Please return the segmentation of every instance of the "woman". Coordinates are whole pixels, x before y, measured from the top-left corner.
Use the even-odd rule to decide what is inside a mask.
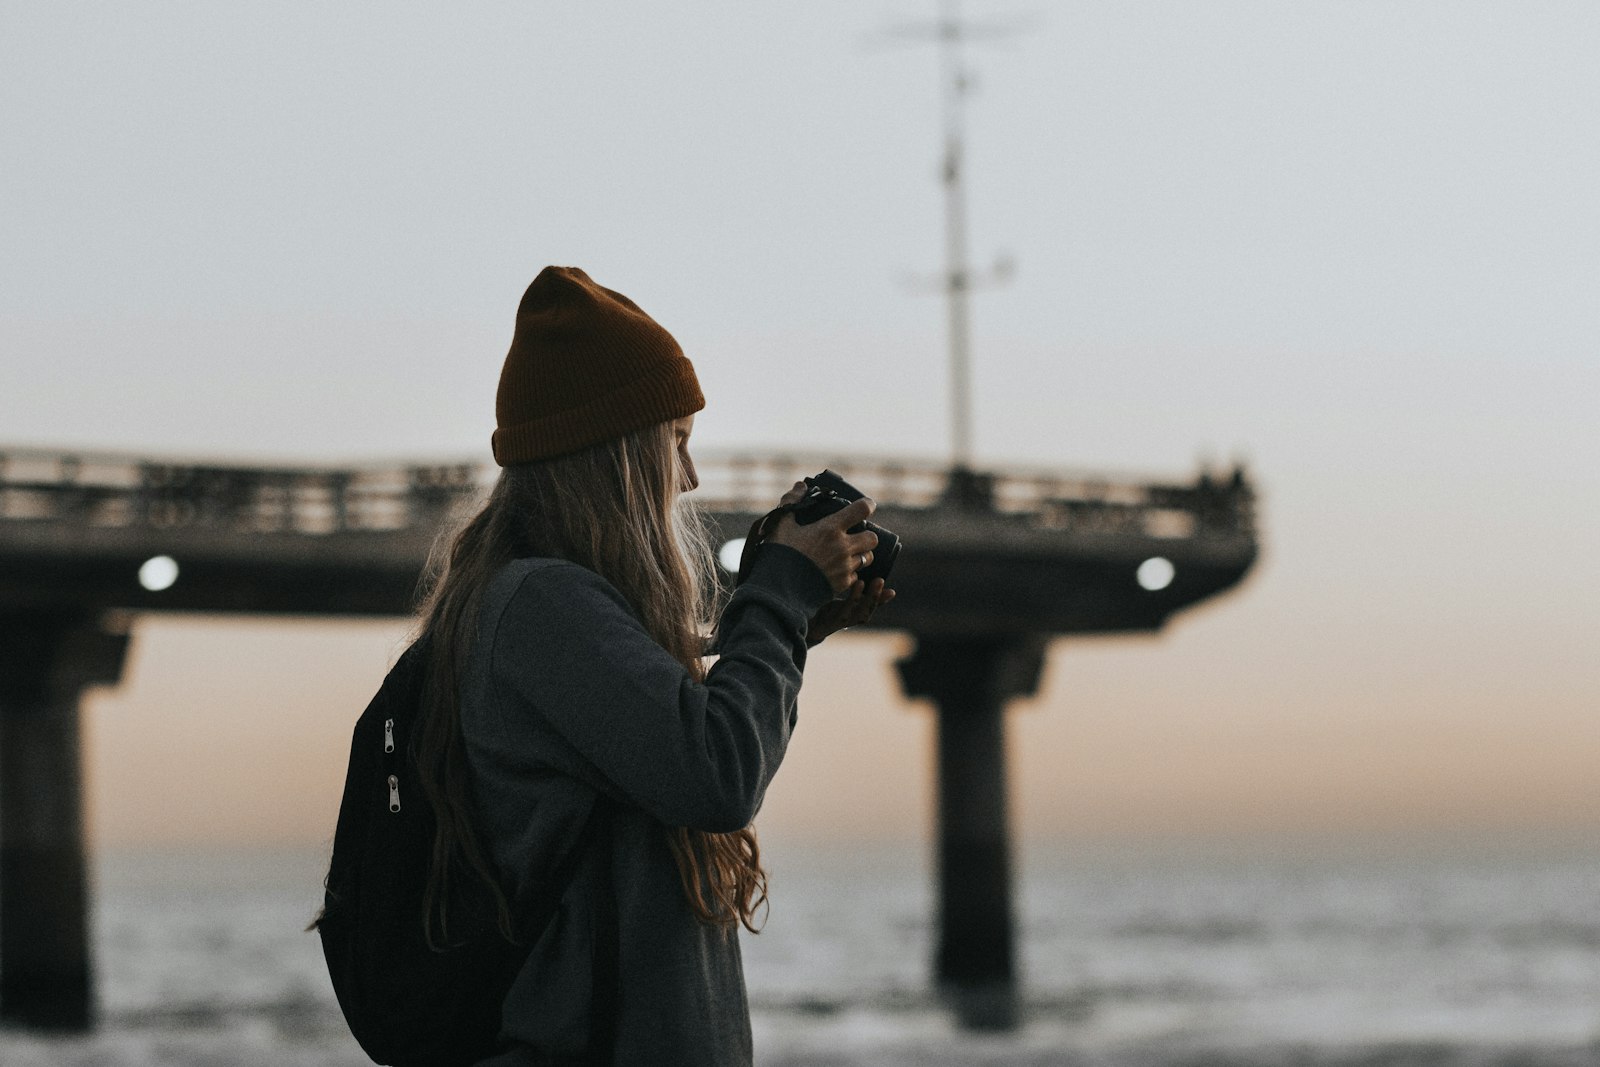
[[[504,1052],[488,1063],[750,1064],[753,1056],[736,927],[752,929],[767,887],[751,823],[792,731],[807,647],[838,627],[862,622],[894,593],[854,578],[872,559],[875,535],[846,533],[874,510],[869,499],[805,527],[785,516],[722,611],[715,635],[716,664],[703,665],[715,566],[704,526],[679,495],[699,484],[688,449],[695,413],[705,405],[692,368],[671,336],[631,301],[570,267],[541,271],[523,297],[497,395],[493,451],[502,473],[482,510],[450,537],[419,620],[431,640],[429,709],[419,759],[439,818],[430,899],[447,898],[452,873],[491,884],[509,928],[540,899],[560,899],[554,918],[541,930],[525,931],[532,949],[502,1007]]]

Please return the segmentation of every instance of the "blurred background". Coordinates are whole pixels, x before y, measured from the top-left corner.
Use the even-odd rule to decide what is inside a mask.
[[[1587,3],[971,3],[962,16],[1018,30],[969,49],[967,183],[973,260],[1016,268],[973,298],[973,462],[1012,464],[1181,480],[1243,462],[1259,495],[1260,558],[1242,584],[1150,636],[1077,638],[1051,644],[1039,692],[1007,713],[1023,1025],[1003,1034],[962,1031],[930,992],[934,717],[902,696],[891,665],[908,643],[893,633],[839,636],[812,655],[796,738],[758,821],[774,888],[768,928],[743,946],[761,1063],[1600,1063],[1600,652],[1600,428],[1599,8]],[[895,29],[936,19],[933,4],[390,3],[228,5],[0,4],[0,445],[282,465],[487,461],[496,381],[522,290],[544,264],[576,264],[650,311],[693,358],[710,404],[695,422],[695,447],[945,458],[950,451],[944,323],[939,55]],[[120,686],[90,691],[81,718],[100,1029],[76,1038],[0,1030],[4,1063],[358,1063],[305,922],[316,907],[354,720],[399,650],[410,621],[140,615]]]

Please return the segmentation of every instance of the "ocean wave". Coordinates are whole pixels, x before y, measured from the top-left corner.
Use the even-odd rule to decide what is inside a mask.
[[[1105,1028],[1097,1014],[1098,1002],[1140,991],[1108,987],[1065,996],[1024,996],[1020,1027],[1005,1033],[978,1033],[957,1029],[932,989],[887,990],[866,998],[823,997],[759,998],[752,1004],[759,1062],[767,1067],[1221,1067],[1593,1067],[1600,1062],[1600,1038],[1584,1043],[1438,1041],[1336,1042],[1242,1041],[1190,1031],[1140,1034]],[[314,996],[296,995],[258,1002],[201,1000],[108,1012],[94,1033],[73,1037],[37,1035],[0,1029],[0,1062],[9,1067],[226,1067],[260,1063],[283,1067],[353,1067],[368,1062],[347,1032],[336,1004]]]

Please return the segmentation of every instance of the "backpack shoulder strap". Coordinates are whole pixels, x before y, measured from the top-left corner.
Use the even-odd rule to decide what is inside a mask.
[[[599,850],[597,865],[598,877],[593,968],[594,984],[594,999],[591,1009],[590,1047],[594,1050],[596,1062],[611,1063],[617,1023],[620,975],[619,917],[617,910],[613,857],[614,847],[615,801],[598,793],[585,835],[592,835],[588,846]]]

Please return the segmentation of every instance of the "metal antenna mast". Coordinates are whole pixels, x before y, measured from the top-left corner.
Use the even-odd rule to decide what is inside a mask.
[[[948,343],[950,359],[950,393],[953,463],[957,469],[970,469],[972,457],[969,291],[970,278],[967,262],[966,212],[962,178],[964,160],[963,99],[969,87],[961,56],[962,26],[957,13],[958,0],[943,0],[939,32],[943,86],[944,157],[942,175],[945,196],[946,266],[944,281],[948,313]]]
[[[937,23],[897,27],[884,36],[937,41],[940,49],[941,96],[944,143],[941,176],[944,193],[945,233],[945,269],[937,282],[947,301],[947,327],[950,368],[950,419],[954,469],[970,471],[973,457],[969,295],[978,286],[1006,280],[1012,268],[1004,258],[992,269],[978,273],[968,265],[967,219],[963,178],[965,161],[964,102],[972,83],[961,54],[964,41],[1009,36],[1021,31],[1021,25],[973,24],[961,20],[958,0],[941,0]]]

